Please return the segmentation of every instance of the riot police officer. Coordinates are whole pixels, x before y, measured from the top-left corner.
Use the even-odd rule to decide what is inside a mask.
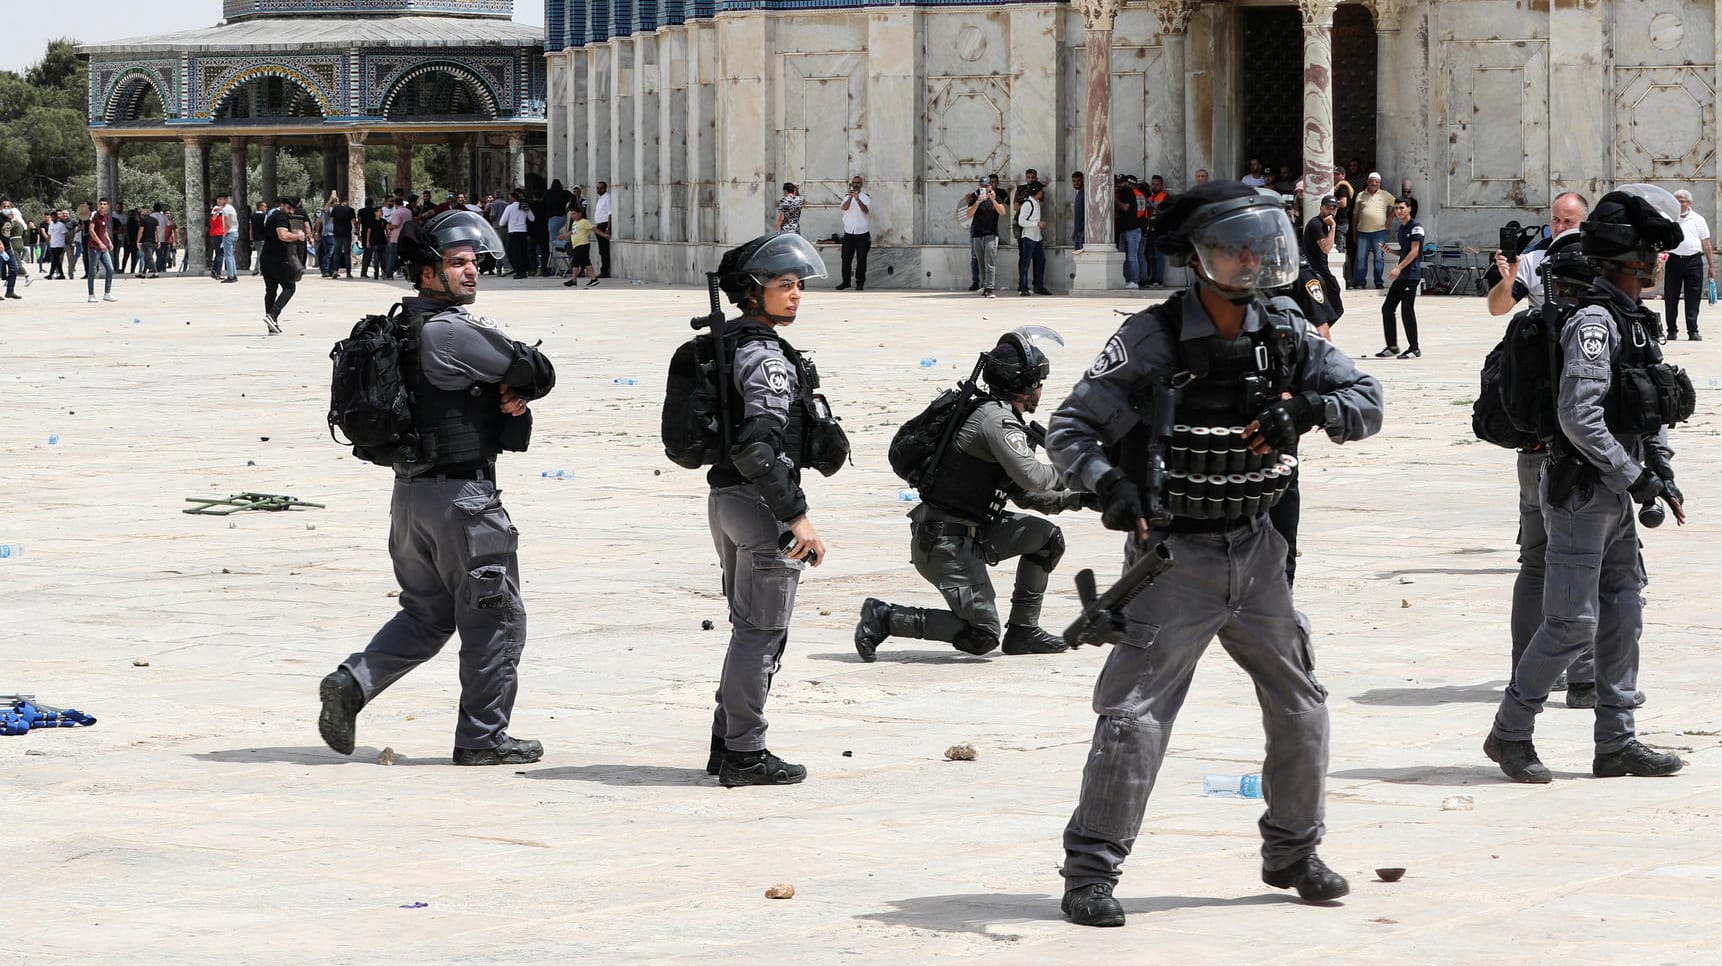
[[[764,705],[784,651],[801,571],[826,559],[826,547],[810,516],[800,470],[809,465],[830,476],[848,455],[847,442],[817,390],[817,370],[778,331],[796,320],[806,280],[827,276],[822,259],[812,245],[795,232],[767,234],[725,253],[718,268],[720,288],[743,315],[725,326],[724,349],[729,358],[730,450],[709,470],[708,526],[721,563],[732,631],[717,692],[708,769],[724,786],[793,784],[805,779],[806,768],[779,759],[766,748]]]
[[[1604,195],[1580,227],[1580,248],[1601,273],[1560,328],[1555,414],[1558,424],[1539,491],[1547,540],[1542,623],[1519,659],[1482,750],[1514,781],[1546,784],[1552,778],[1533,747],[1534,724],[1558,676],[1583,649],[1593,647],[1596,677],[1593,776],[1671,776],[1684,765],[1677,755],[1654,751],[1637,740],[1634,721],[1644,578],[1632,508],[1661,499],[1681,524],[1686,517],[1661,432],[1692,415],[1692,387],[1682,371],[1665,365],[1655,336],[1659,319],[1639,301],[1642,290],[1655,282],[1660,255],[1681,243],[1678,203],[1664,190],[1650,185],[1628,185]]]
[[[1003,652],[1012,655],[1055,653],[1066,650],[1066,643],[1038,625],[1046,586],[1066,547],[1061,529],[1046,518],[1005,511],[1006,500],[1033,511],[1054,512],[1080,507],[1083,495],[1064,488],[1056,469],[1034,458],[1032,433],[1022,414],[1035,412],[1050,365],[1043,351],[1020,331],[1005,334],[979,364],[989,394],[969,411],[949,441],[935,474],[920,485],[921,503],[911,511],[911,561],[920,575],[940,591],[949,610],[909,607],[866,598],[853,640],[862,661],[874,662],[879,644],[889,636],[946,641],[968,654],[983,655],[1001,645],[999,616],[988,565],[1020,556],[1002,643]]]
[[[1172,568],[1128,603],[1122,619],[1126,640],[1113,648],[1097,681],[1092,705],[1099,716],[1077,806],[1064,834],[1064,911],[1076,924],[1122,926],[1125,914],[1111,892],[1135,840],[1177,716],[1199,658],[1215,636],[1252,679],[1266,720],[1262,881],[1313,902],[1338,898],[1350,887],[1315,854],[1322,837],[1328,732],[1325,691],[1314,678],[1307,622],[1294,610],[1284,571],[1286,547],[1265,516],[1295,472],[1295,460],[1284,455],[1303,433],[1318,427],[1337,443],[1375,434],[1382,420],[1382,388],[1323,338],[1286,302],[1265,300],[1261,293],[1292,283],[1298,272],[1296,232],[1280,206],[1238,182],[1211,182],[1186,193],[1157,218],[1159,248],[1194,272],[1195,286],[1125,321],[1050,421],[1048,453],[1070,483],[1097,494],[1107,528],[1127,531],[1126,564],[1165,545],[1175,559]]]
[[[351,755],[358,711],[410,670],[437,655],[453,632],[459,631],[461,692],[453,756],[456,765],[524,764],[541,759],[542,743],[508,736],[507,728],[518,689],[517,666],[524,646],[526,627],[517,556],[518,533],[500,500],[495,461],[501,450],[524,450],[530,433],[528,402],[544,396],[554,386],[554,366],[537,348],[509,339],[494,322],[466,309],[476,299],[479,259],[503,251],[494,229],[474,212],[452,211],[403,228],[398,249],[418,292],[399,305],[415,337],[402,363],[403,375],[414,391],[413,420],[421,441],[421,460],[395,463],[389,548],[400,590],[400,611],[376,633],[365,649],[350,656],[321,681],[319,731],[332,750]]]

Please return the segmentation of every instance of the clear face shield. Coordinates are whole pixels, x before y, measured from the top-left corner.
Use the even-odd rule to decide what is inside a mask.
[[[1223,295],[1237,301],[1245,300],[1259,291],[1280,288],[1294,283],[1298,276],[1298,243],[1295,230],[1283,209],[1270,203],[1253,204],[1224,213],[1191,229],[1187,235],[1199,274]]]
[[[791,232],[780,232],[770,237],[756,249],[739,270],[754,277],[761,285],[785,275],[792,275],[804,283],[807,279],[827,277],[828,273],[822,258],[814,246],[799,234]]]
[[[1614,190],[1642,199],[1660,215],[1678,228],[1681,211],[1680,202],[1672,193],[1658,186],[1642,183],[1633,183],[1619,186]],[[1632,273],[1646,286],[1654,287],[1661,284],[1665,262],[1661,256],[1662,249],[1646,246],[1638,252],[1639,267]],[[1670,237],[1675,233],[1669,230]]]

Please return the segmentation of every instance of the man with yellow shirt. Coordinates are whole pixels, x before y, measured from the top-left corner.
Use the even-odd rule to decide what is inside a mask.
[[[1368,175],[1366,189],[1358,194],[1355,204],[1355,213],[1358,243],[1353,264],[1352,282],[1355,287],[1365,287],[1369,281],[1369,266],[1373,260],[1373,284],[1376,289],[1384,289],[1385,254],[1383,249],[1387,228],[1387,221],[1395,199],[1392,194],[1382,190],[1380,173],[1372,172]]]

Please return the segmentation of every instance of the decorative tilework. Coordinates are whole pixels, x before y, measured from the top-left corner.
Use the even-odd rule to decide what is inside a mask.
[[[514,0],[223,0],[223,19],[234,20],[255,17],[273,17],[312,14],[316,15],[393,14],[421,15],[450,14],[471,16],[512,17]]]
[[[547,30],[545,49],[554,51],[604,42],[613,38],[657,29],[662,26],[683,24],[689,20],[709,19],[722,12],[762,10],[777,11],[853,10],[882,6],[902,6],[940,8],[961,7],[1000,7],[1015,4],[1042,4],[1047,0],[916,0],[906,3],[895,0],[545,0],[547,25],[555,19],[566,25],[560,33]]]
[[[191,62],[192,85],[190,117],[204,119],[213,117],[226,98],[249,81],[264,76],[280,77],[301,87],[311,94],[325,117],[338,117],[344,113],[347,79],[340,68],[338,54],[309,57],[268,58],[254,57],[194,57]]]
[[[408,72],[426,65],[440,65],[440,69],[463,76],[483,89],[478,92],[494,116],[513,113],[512,107],[518,100],[518,73],[515,55],[511,53],[498,53],[493,50],[451,48],[434,52],[377,52],[364,55],[360,75],[362,87],[360,101],[371,116],[387,116],[386,103]]]
[[[88,115],[92,121],[99,120],[107,124],[135,120],[145,87],[153,87],[160,98],[166,115],[172,117],[178,113],[179,99],[177,84],[178,62],[173,59],[150,59],[111,63],[92,64],[90,71],[90,97]]]

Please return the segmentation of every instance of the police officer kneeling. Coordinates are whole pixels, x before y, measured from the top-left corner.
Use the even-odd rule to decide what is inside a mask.
[[[1015,332],[1006,334],[980,363],[989,396],[971,411],[950,439],[935,476],[921,483],[921,504],[911,511],[911,560],[918,573],[941,592],[950,610],[904,607],[867,597],[853,639],[862,661],[874,662],[879,644],[889,636],[946,641],[968,654],[983,655],[1000,645],[1000,624],[988,564],[1021,556],[1002,643],[1006,655],[1056,653],[1068,649],[1064,641],[1038,626],[1048,577],[1061,559],[1066,545],[1060,528],[1045,518],[1008,512],[1003,508],[1007,499],[1033,511],[1054,512],[1081,507],[1083,494],[1064,489],[1056,469],[1036,459],[1023,413],[1035,412],[1050,365],[1044,353],[1030,340]]]
[[[1682,242],[1678,202],[1664,189],[1639,183],[1608,192],[1580,225],[1580,248],[1601,273],[1560,327],[1553,410],[1558,422],[1541,482],[1541,506],[1547,536],[1542,622],[1518,660],[1483,750],[1510,779],[1527,783],[1548,783],[1552,777],[1533,746],[1534,724],[1557,678],[1586,647],[1593,647],[1596,681],[1593,776],[1671,776],[1684,766],[1678,755],[1654,751],[1636,740],[1635,714],[1644,581],[1633,503],[1651,506],[1660,498],[1683,525],[1683,501],[1669,464],[1672,454],[1660,438],[1664,429],[1691,417],[1693,389],[1684,372],[1664,364],[1656,336],[1659,321],[1639,296],[1657,277],[1659,256]]]
[[[395,464],[389,548],[400,589],[400,610],[368,643],[322,680],[319,731],[327,744],[342,755],[354,752],[356,716],[363,707],[409,671],[435,656],[454,632],[459,631],[461,692],[453,756],[456,765],[525,764],[542,758],[541,742],[510,737],[506,731],[518,689],[517,665],[524,646],[526,627],[517,556],[518,534],[500,500],[494,465],[500,450],[525,450],[531,425],[527,402],[548,394],[556,379],[549,359],[534,348],[508,338],[493,321],[470,313],[466,307],[476,299],[480,257],[503,252],[495,230],[476,213],[451,210],[424,223],[403,226],[398,250],[420,294],[402,299],[399,307],[416,335],[416,349],[402,358],[402,375],[414,395],[413,420],[421,441],[419,461]]]
[[[1157,245],[1175,262],[1192,268],[1196,286],[1128,319],[1050,420],[1048,453],[1070,483],[1098,494],[1106,527],[1127,532],[1126,565],[1164,542],[1176,563],[1124,609],[1126,640],[1113,648],[1097,681],[1092,703],[1098,718],[1077,807],[1064,833],[1064,911],[1075,924],[1122,926],[1125,914],[1111,892],[1133,844],[1199,658],[1214,636],[1252,679],[1264,717],[1262,881],[1275,888],[1295,888],[1305,901],[1327,901],[1347,894],[1349,885],[1315,854],[1322,837],[1328,738],[1326,691],[1314,678],[1307,622],[1294,609],[1285,570],[1286,545],[1266,517],[1296,467],[1285,453],[1310,429],[1322,428],[1335,443],[1365,438],[1380,429],[1382,388],[1312,329],[1287,300],[1266,301],[1260,293],[1292,283],[1298,270],[1296,234],[1281,206],[1236,182],[1209,182],[1178,199],[1156,218]]]

